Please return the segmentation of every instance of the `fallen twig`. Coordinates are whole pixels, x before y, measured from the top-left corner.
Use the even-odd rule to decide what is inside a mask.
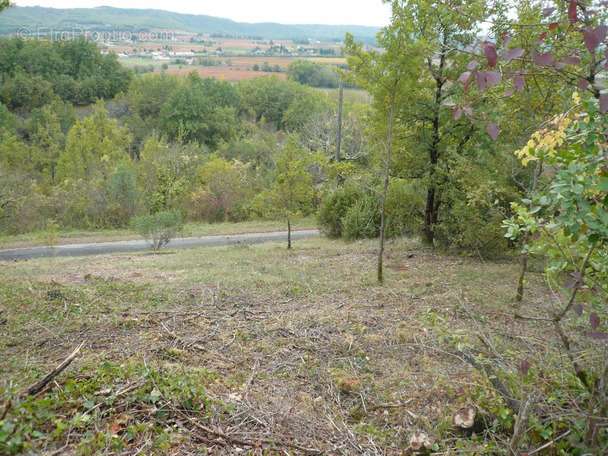
[[[500,392],[506,404],[515,414],[519,415],[519,405],[507,388],[499,378],[489,369],[480,364],[475,358],[470,350],[465,348],[461,352],[464,358],[477,370],[485,374],[496,390]]]
[[[20,391],[11,399],[5,404],[2,414],[0,416],[0,421],[5,418],[12,406],[13,401],[25,396],[38,394],[46,385],[70,365],[86,342],[86,340],[80,344],[64,361],[38,382]]]
[[[570,434],[573,430],[574,429],[570,429],[557,437],[554,439],[548,442],[536,449],[527,453],[530,456],[539,452],[548,447],[552,445],[557,441],[561,439]]]

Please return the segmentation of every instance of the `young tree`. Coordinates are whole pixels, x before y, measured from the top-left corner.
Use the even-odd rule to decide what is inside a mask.
[[[55,186],[57,166],[64,136],[61,127],[60,120],[56,115],[51,105],[47,105],[39,110],[34,120],[30,119],[31,125],[29,129],[32,149],[31,156],[32,163],[35,169],[39,172],[50,177],[51,186]]]
[[[311,210],[314,196],[314,190],[312,184],[312,178],[307,169],[313,162],[312,158],[307,150],[297,145],[295,138],[290,137],[282,151],[275,156],[276,170],[276,181],[271,188],[258,195],[254,204],[261,213],[281,218],[286,220],[288,229],[288,249],[292,249],[291,234],[291,222],[296,220]]]
[[[508,231],[507,236],[514,239],[524,232],[529,234],[526,250],[543,254],[549,259],[546,277],[560,306],[546,320],[552,323],[562,349],[569,359],[571,369],[578,382],[564,394],[572,394],[573,426],[583,441],[575,446],[589,450],[600,449],[607,442],[606,425],[608,418],[608,362],[605,341],[608,337],[608,329],[605,318],[608,312],[608,249],[608,173],[606,169],[606,147],[608,122],[597,99],[582,101],[576,93],[574,107],[569,111],[555,117],[533,135],[527,145],[516,153],[523,164],[543,162],[544,166],[552,168],[553,179],[547,188],[541,189],[514,206],[517,215],[507,222]],[[586,323],[568,324],[572,312],[576,318],[585,315]],[[579,354],[580,346],[586,339],[585,350]]]
[[[426,185],[426,202],[424,216],[423,242],[433,246],[441,207],[452,183],[450,169],[456,157],[467,153],[475,131],[474,126],[461,112],[453,117],[442,108],[445,103],[452,103],[461,96],[462,90],[449,82],[469,63],[458,51],[474,43],[477,31],[477,20],[453,12],[440,3],[425,0],[416,2],[392,0],[392,23],[380,33],[378,40],[384,49],[384,53],[364,52],[362,45],[355,44],[351,37],[347,37],[345,51],[351,71],[351,80],[369,91],[373,95],[376,114],[375,132],[384,130],[383,135],[373,134],[375,138],[388,138],[385,158],[385,189],[393,167],[405,176],[421,180]],[[488,14],[481,3],[472,1],[459,2],[468,13]],[[378,278],[382,278],[381,259],[379,255]],[[383,242],[382,228],[380,254]]]
[[[400,15],[397,3],[393,8],[393,20],[390,26],[384,29],[378,37],[379,44],[384,48],[384,52],[371,51],[367,53],[361,43],[355,43],[353,35],[346,35],[345,52],[349,64],[350,72],[345,73],[345,77],[369,92],[373,98],[374,113],[373,122],[374,136],[385,138],[384,142],[385,146],[383,182],[383,190],[381,196],[381,219],[379,249],[377,265],[377,278],[379,282],[383,282],[383,263],[384,243],[386,227],[386,198],[390,181],[395,113],[400,109],[403,102],[406,85],[413,80],[414,73],[419,73],[416,68],[422,63],[419,57],[414,51],[412,42],[409,36],[413,30],[404,26],[395,19]]]
[[[95,105],[93,115],[76,123],[69,132],[66,142],[65,150],[60,152],[57,167],[57,173],[61,180],[68,179],[81,179],[88,182],[98,179],[106,182],[119,164],[127,163],[131,160],[127,151],[130,141],[130,136],[124,128],[119,127],[117,121],[109,118],[102,101]]]

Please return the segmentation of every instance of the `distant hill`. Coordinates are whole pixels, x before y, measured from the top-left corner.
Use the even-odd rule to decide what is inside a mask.
[[[349,25],[287,25],[275,23],[241,23],[226,19],[203,15],[183,14],[155,9],[125,9],[109,7],[62,9],[39,7],[16,7],[4,11],[0,16],[0,34],[16,33],[20,28],[26,28],[33,32],[42,27],[46,30],[61,31],[80,28],[86,31],[122,31],[139,32],[153,30],[165,30],[215,34],[219,33],[238,36],[261,37],[268,39],[286,39],[309,38],[324,40],[343,39],[346,32],[350,32],[360,41],[373,42],[379,27]]]

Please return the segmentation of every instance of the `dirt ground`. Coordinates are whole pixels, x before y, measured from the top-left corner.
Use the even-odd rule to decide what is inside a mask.
[[[409,439],[413,431],[424,429],[437,438],[437,454],[491,454],[483,450],[501,445],[500,434],[464,436],[451,428],[451,416],[458,407],[473,400],[491,416],[499,411],[500,398],[488,380],[465,361],[457,348],[464,343],[503,366],[511,369],[519,358],[508,353],[533,345],[539,347],[555,343],[544,322],[518,319],[511,302],[518,266],[513,263],[447,256],[423,250],[406,240],[388,244],[385,285],[374,282],[376,243],[371,241],[349,243],[317,238],[299,242],[291,253],[279,244],[144,254],[44,260],[0,264],[0,400],[4,402],[56,366],[77,346],[84,344],[75,362],[35,397],[15,402],[5,421],[15,424],[9,436],[21,435],[21,449],[46,454],[278,454],[395,455],[410,454]],[[551,300],[538,274],[531,274],[526,313],[539,316]]]

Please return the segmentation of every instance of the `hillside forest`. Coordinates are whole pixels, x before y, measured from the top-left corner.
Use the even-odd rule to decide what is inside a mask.
[[[349,65],[329,72],[313,63],[297,60],[289,65],[286,80],[267,76],[234,83],[200,77],[195,71],[185,76],[162,74],[137,75],[120,65],[115,53],[102,54],[95,43],[82,39],[55,41],[0,38],[0,231],[6,235],[53,229],[106,229],[128,227],[145,215],[168,214],[184,222],[237,222],[251,220],[279,220],[291,228],[304,216],[314,216],[322,233],[331,238],[377,243],[377,283],[383,283],[384,239],[419,238],[424,250],[488,261],[517,262],[518,278],[511,295],[516,307],[525,301],[531,264],[544,272],[551,310],[549,317],[529,317],[555,336],[546,358],[562,360],[560,375],[530,367],[528,347],[496,355],[496,348],[484,339],[481,344],[501,361],[493,366],[471,350],[472,340],[456,334],[434,314],[425,314],[430,326],[492,386],[491,399],[497,401],[493,430],[504,440],[487,443],[488,453],[514,455],[524,434],[533,435],[537,447],[554,449],[553,454],[606,454],[608,437],[608,377],[606,316],[608,308],[608,200],[606,46],[608,8],[598,2],[529,0],[488,4],[474,0],[430,1],[386,0],[392,7],[391,23],[377,35],[377,49],[346,35],[342,52]],[[319,90],[319,78],[339,78],[346,89]],[[520,316],[524,321],[533,309],[523,308]],[[540,397],[544,408],[531,410]]]

